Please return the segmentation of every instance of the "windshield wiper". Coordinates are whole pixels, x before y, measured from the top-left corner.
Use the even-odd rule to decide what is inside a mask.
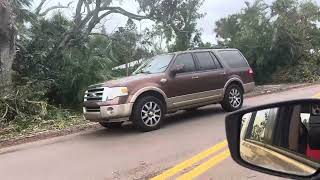
[[[159,69],[167,68],[169,66],[167,65],[160,67]]]
[[[143,74],[153,74],[149,71],[142,71],[134,73],[134,75]]]

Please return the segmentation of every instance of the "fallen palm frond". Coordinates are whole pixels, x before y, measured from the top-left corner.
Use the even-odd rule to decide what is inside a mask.
[[[54,129],[63,129],[63,128],[84,122],[80,114],[77,113],[70,110],[58,108],[50,104],[45,100],[36,97],[37,92],[30,84],[22,87],[16,87],[15,90],[3,92],[0,93],[0,141],[1,137],[14,134],[24,134],[30,132]]]

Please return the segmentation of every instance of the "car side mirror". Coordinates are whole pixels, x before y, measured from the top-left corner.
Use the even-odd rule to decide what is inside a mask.
[[[320,172],[320,99],[302,99],[282,102],[259,106],[241,110],[230,114],[226,118],[226,132],[228,143],[232,158],[239,164],[250,169],[270,174],[288,178],[302,179],[319,178]]]
[[[176,74],[184,72],[184,64],[177,64],[179,65],[174,65],[174,66],[171,70],[172,75],[174,75],[175,77]]]

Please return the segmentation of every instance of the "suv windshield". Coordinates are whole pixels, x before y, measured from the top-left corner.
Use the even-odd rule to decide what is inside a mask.
[[[133,72],[133,75],[143,73],[152,74],[164,72],[168,66],[173,57],[173,55],[171,54],[164,54],[166,55],[161,55],[155,56],[149,59],[148,59],[138,67],[136,71]]]

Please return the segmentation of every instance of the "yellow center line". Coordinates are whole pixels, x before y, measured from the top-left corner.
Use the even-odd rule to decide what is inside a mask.
[[[224,151],[213,157],[207,161],[197,167],[191,171],[186,173],[176,179],[179,180],[191,180],[197,177],[205,172],[214,166],[218,164],[222,161],[226,159],[226,158],[230,156],[230,153],[228,149]]]
[[[161,174],[151,179],[152,180],[163,180],[168,178],[187,168],[191,166],[197,162],[202,160],[209,156],[210,155],[226,147],[227,146],[227,142],[228,141],[224,140],[223,141],[215,145],[209,149],[200,153],[193,157],[177,165],[172,168],[165,171]]]
[[[168,178],[187,168],[192,166],[194,164],[204,159],[210,155],[222,149],[227,146],[227,140],[223,140],[223,141],[215,145],[209,149],[200,153],[193,157],[177,165],[172,168],[165,171],[161,174],[151,179],[152,180],[163,180]],[[198,166],[192,170],[188,172],[177,178],[179,180],[184,180],[193,179],[207,171],[211,168],[218,164],[230,156],[230,153],[228,149],[214,156],[207,161]],[[320,92],[312,96],[315,98],[320,98]]]

